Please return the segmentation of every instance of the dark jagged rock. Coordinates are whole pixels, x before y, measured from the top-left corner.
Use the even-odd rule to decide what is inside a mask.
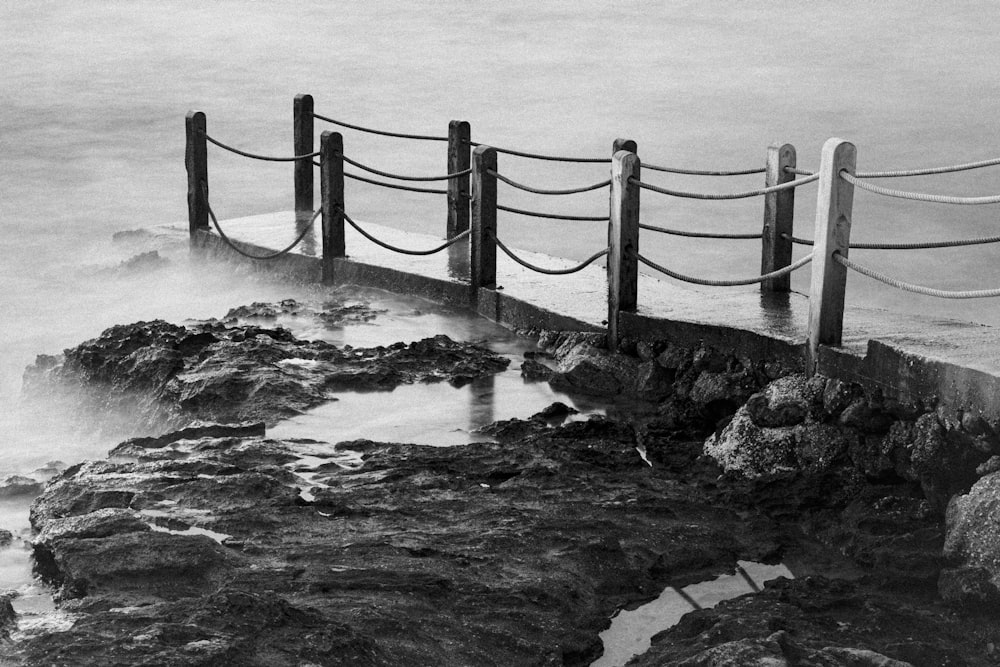
[[[100,337],[64,352],[62,358],[42,357],[25,374],[25,389],[30,394],[79,386],[87,399],[84,409],[127,415],[127,423],[153,432],[198,421],[237,422],[255,421],[274,422],[335,398],[331,394],[338,390],[387,390],[405,383],[447,381],[458,384],[503,370],[510,361],[474,344],[455,342],[443,335],[411,343],[365,349],[340,348],[322,341],[301,341],[284,329],[210,323],[182,326],[155,321],[109,328]]]
[[[296,318],[311,318],[328,327],[338,327],[347,324],[361,324],[370,322],[387,311],[383,309],[375,309],[365,303],[348,303],[343,301],[331,300],[325,302],[318,308],[310,304],[299,302],[293,299],[286,299],[276,303],[257,302],[231,309],[223,318],[223,323],[234,324],[240,321],[277,320],[281,317]]]

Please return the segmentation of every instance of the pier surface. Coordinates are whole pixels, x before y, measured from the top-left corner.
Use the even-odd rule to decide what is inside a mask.
[[[1000,421],[1000,329],[983,325],[848,305],[844,319],[843,346],[821,349],[819,373],[881,389],[887,398],[940,405],[950,417],[972,412],[995,424]],[[550,276],[528,270],[498,252],[496,291],[482,288],[473,296],[469,281],[468,242],[462,241],[442,252],[427,256],[410,256],[381,249],[348,226],[346,240],[348,258],[335,260],[333,282],[369,286],[424,296],[437,301],[474,307],[483,316],[513,328],[604,331],[608,314],[606,273],[601,260],[575,274]],[[800,293],[762,295],[755,287],[697,289],[639,274],[637,313],[623,313],[622,330],[634,340],[662,340],[691,345],[704,344],[730,350],[758,361],[772,361],[804,367],[809,299]],[[266,254],[289,245],[297,236],[294,212],[281,212],[220,221],[227,235],[249,254]],[[308,237],[286,256],[266,262],[257,261],[264,269],[290,273],[307,280],[321,280],[317,222],[315,239]],[[440,246],[442,238],[365,223],[364,228],[383,241],[412,250]],[[200,231],[197,245],[222,255],[250,262],[228,247],[215,232]],[[552,269],[569,268],[576,262],[517,249],[517,254],[527,261]]]

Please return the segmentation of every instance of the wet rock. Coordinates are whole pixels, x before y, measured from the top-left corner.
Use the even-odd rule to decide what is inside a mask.
[[[33,496],[38,494],[42,488],[42,484],[38,481],[29,477],[17,475],[13,475],[0,480],[0,498],[6,498],[18,496]]]
[[[84,514],[54,519],[45,522],[43,530],[34,540],[35,544],[47,544],[57,539],[72,538],[100,538],[121,533],[149,531],[150,527],[133,511],[121,508],[105,508]]]
[[[577,410],[558,401],[551,404],[536,414],[532,415],[531,419],[544,420],[552,420],[556,419],[561,420],[570,415],[578,414]]]
[[[943,554],[953,562],[974,568],[982,568],[988,575],[990,581],[995,588],[1000,589],[1000,473],[991,473],[979,479],[965,495],[955,496],[948,505],[945,520],[946,534]],[[968,579],[968,572],[962,577]],[[956,575],[949,575],[953,580]]]
[[[940,577],[938,581],[938,590],[942,599],[955,605],[977,608],[984,608],[995,609],[1000,608],[1000,591],[991,579],[991,573],[982,567],[961,566],[954,568],[945,568],[941,570]]]
[[[531,382],[536,382],[540,381],[547,382],[552,378],[554,371],[543,364],[533,359],[527,358],[521,362],[521,374],[524,379]]]
[[[960,433],[949,433],[935,414],[927,414],[918,418],[914,425],[913,439],[908,444],[909,461],[913,473],[919,480],[925,496],[943,511],[954,494],[966,491],[978,477],[975,469],[986,460],[987,456],[971,446],[969,440]]]
[[[61,360],[41,359],[25,373],[25,390],[33,394],[69,387],[85,388],[81,408],[101,414],[120,413],[135,429],[135,424],[159,431],[201,421],[238,422],[257,421],[272,422],[333,399],[331,392],[341,389],[387,390],[404,383],[448,381],[459,383],[503,370],[510,361],[474,344],[455,342],[443,335],[412,343],[365,349],[342,349],[322,341],[300,341],[283,328],[267,329],[256,326],[227,326],[212,322],[184,327],[156,321],[109,328],[98,338],[66,351]]]
[[[781,427],[798,425],[806,418],[811,406],[805,395],[806,378],[800,374],[778,379],[767,385],[764,391],[751,396],[746,405],[749,414],[754,423],[762,427]]]
[[[1000,471],[1000,456],[991,456],[988,460],[976,467],[976,474],[982,477],[992,473]]]
[[[727,426],[720,432],[709,437],[704,446],[705,455],[712,457],[725,471],[738,472],[750,478],[782,471],[791,471],[795,469],[796,461],[796,441],[795,434],[791,427],[773,428],[762,428],[755,423],[745,406],[739,410]]]
[[[8,530],[4,529],[0,529],[0,547],[7,547],[11,545],[14,540],[14,536],[12,532]]]

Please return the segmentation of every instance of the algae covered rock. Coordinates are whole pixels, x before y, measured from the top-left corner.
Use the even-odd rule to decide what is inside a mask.
[[[949,503],[946,514],[946,535],[944,551],[946,557],[966,567],[980,568],[987,572],[990,583],[1000,591],[1000,473],[990,473],[975,483],[966,495],[955,496]],[[954,590],[955,573],[950,573],[944,582]],[[966,582],[963,586],[968,587],[969,577],[967,573],[961,577]]]

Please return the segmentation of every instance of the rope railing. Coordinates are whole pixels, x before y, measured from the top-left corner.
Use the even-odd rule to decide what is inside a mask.
[[[526,268],[535,272],[547,275],[565,275],[579,272],[601,257],[609,254],[609,248],[606,248],[594,254],[579,264],[572,267],[561,269],[551,269],[539,266],[529,262],[520,257],[513,252],[494,234],[490,231],[489,235],[496,244],[507,256],[518,264]]]
[[[611,181],[608,179],[592,185],[566,189],[544,189],[536,188],[519,183],[491,169],[487,169],[486,173],[511,186],[520,190],[542,195],[567,195],[581,193],[601,189],[610,186]]]
[[[340,126],[359,131],[377,135],[399,138],[408,139],[430,141],[449,141],[448,137],[400,133],[374,129],[341,121],[320,114],[312,113],[314,118]]]
[[[1000,158],[995,158],[982,161],[938,167],[907,170],[860,172],[855,173],[856,178],[891,178],[916,176],[949,173],[970,170],[992,166],[1000,165]]]
[[[784,167],[784,172],[787,173],[806,176],[813,176],[816,172],[798,168],[794,167],[788,167]]]
[[[300,243],[312,228],[313,224],[317,218],[322,213],[322,209],[317,210],[312,216],[310,220],[303,228],[293,242],[281,250],[271,253],[260,255],[249,253],[238,247],[226,233],[222,229],[215,214],[207,200],[207,191],[206,193],[206,206],[212,222],[221,239],[225,242],[227,246],[239,254],[250,259],[259,260],[271,260],[286,255]]]
[[[585,158],[577,157],[557,156],[521,151],[493,146],[492,144],[485,144],[470,141],[469,145],[476,147],[486,145],[492,148],[498,153],[538,160],[574,163],[597,163],[610,164],[611,158]]]
[[[991,244],[1000,242],[1000,236],[990,236],[971,239],[944,241],[887,243],[863,242],[853,242],[849,244],[850,249],[871,250],[907,250],[934,249]],[[814,246],[814,241],[810,239],[804,239],[782,233],[781,237],[795,244],[807,246]]]
[[[791,273],[812,261],[813,253],[808,254],[790,265],[777,270],[747,279],[703,279],[689,276],[671,270],[646,258],[642,255],[634,252],[631,253],[639,262],[672,278],[685,282],[705,286],[722,287],[741,286],[755,284],[782,277]]]
[[[879,272],[872,269],[855,263],[836,251],[833,255],[833,259],[847,268],[877,281],[898,289],[927,296],[949,299],[960,299],[987,298],[1000,296],[1000,288],[976,290],[951,291],[938,289],[906,282]]]
[[[320,155],[319,151],[307,154],[287,157],[278,157],[262,155],[248,152],[230,146],[212,137],[206,133],[202,133],[207,141],[229,152],[248,158],[262,161],[281,162],[293,162],[301,160],[314,158]]]
[[[573,221],[596,222],[607,222],[611,218],[608,216],[585,216],[558,214],[539,212],[510,207],[498,204],[495,209],[524,216],[551,219]]]
[[[426,250],[415,250],[402,248],[388,243],[377,238],[366,231],[344,211],[340,209],[345,221],[349,223],[357,232],[370,241],[383,248],[397,253],[414,256],[425,256],[434,254],[443,250],[453,245],[460,240],[469,236],[472,230],[466,230],[447,240],[439,246]]]
[[[640,223],[638,228],[676,236],[695,238],[703,238],[733,240],[758,240],[762,238],[762,233],[746,233],[742,234],[732,233],[695,232],[662,227]]]
[[[741,170],[722,171],[704,170],[697,170],[660,166],[648,163],[643,163],[641,168],[655,171],[685,175],[704,176],[734,176],[758,174],[766,172],[766,168],[753,168]]]
[[[861,189],[885,196],[915,201],[959,205],[979,205],[1000,203],[1000,195],[994,195],[974,197],[968,197],[941,195],[891,189],[865,182],[843,169],[839,176],[849,183]]]
[[[819,180],[819,173],[805,178],[786,182],[782,184],[744,192],[721,194],[710,194],[679,191],[656,186],[630,177],[629,182],[641,188],[670,196],[706,200],[730,200],[754,197],[795,188]]]
[[[345,155],[341,155],[342,159],[349,164],[364,171],[388,178],[409,181],[418,181],[422,182],[450,180],[471,174],[471,168],[462,170],[458,172],[441,176],[423,177],[401,175],[372,168],[352,159]]]
[[[344,171],[344,177],[386,188],[412,192],[432,194],[448,194],[447,190],[443,189],[425,188],[389,183],[372,179],[359,175]],[[319,162],[313,161],[314,166],[321,167]]]

